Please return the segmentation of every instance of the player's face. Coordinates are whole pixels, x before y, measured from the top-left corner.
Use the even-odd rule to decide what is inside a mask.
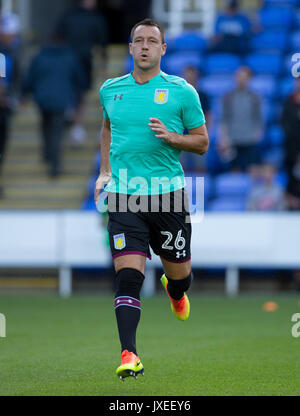
[[[161,58],[166,52],[166,44],[163,45],[160,31],[157,27],[153,26],[138,26],[135,31],[132,42],[129,46],[130,48],[130,54],[133,56],[134,64],[140,68],[146,70],[150,70],[160,65]]]

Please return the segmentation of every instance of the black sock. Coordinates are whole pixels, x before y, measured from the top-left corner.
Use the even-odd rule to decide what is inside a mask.
[[[117,289],[115,297],[115,312],[118,326],[119,336],[121,344],[121,351],[127,350],[137,355],[136,346],[136,332],[141,313],[140,298],[140,292],[144,279],[144,275],[136,269],[130,268],[126,268],[119,271],[117,275]]]
[[[192,273],[189,276],[183,279],[178,280],[172,279],[167,276],[166,276],[168,280],[168,284],[167,288],[169,293],[172,298],[176,300],[180,300],[184,295],[184,291],[185,293],[189,288],[191,284],[193,276]]]

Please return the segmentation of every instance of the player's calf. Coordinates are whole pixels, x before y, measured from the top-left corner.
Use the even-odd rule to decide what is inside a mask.
[[[127,350],[136,354],[136,331],[140,318],[141,307],[140,302],[140,293],[144,279],[144,275],[136,269],[130,268],[123,268],[117,274],[117,290],[115,296],[115,312],[117,320],[120,340],[122,348],[122,351]]]
[[[140,317],[141,310],[140,299],[140,293],[144,279],[144,275],[139,271],[133,268],[123,268],[117,274],[117,288],[115,296],[115,311],[122,350],[122,355],[124,355],[124,351],[127,351],[126,360],[130,357],[129,361],[125,363],[122,362],[121,366],[117,369],[117,375],[120,377],[135,376],[144,369],[138,364],[136,346],[136,332]]]

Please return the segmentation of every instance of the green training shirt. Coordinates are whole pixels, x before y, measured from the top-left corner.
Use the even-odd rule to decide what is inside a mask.
[[[112,175],[112,179],[106,187],[105,191],[140,195],[161,194],[179,190],[185,186],[184,173],[180,161],[181,150],[177,149],[166,143],[160,138],[155,137],[157,133],[151,130],[149,125],[151,117],[160,119],[169,131],[183,134],[184,130],[197,128],[205,123],[205,119],[197,91],[183,79],[176,76],[168,75],[161,71],[157,76],[142,84],[136,82],[131,73],[121,77],[106,80],[100,90],[100,97],[104,118],[110,120],[111,128],[111,137],[110,160]]]

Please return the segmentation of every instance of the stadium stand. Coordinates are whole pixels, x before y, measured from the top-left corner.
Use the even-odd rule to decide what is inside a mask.
[[[180,35],[175,38],[174,45],[174,49],[177,51],[188,51],[186,50],[193,51],[203,52],[206,50],[207,46],[207,41],[201,33],[196,32],[186,31]]]
[[[276,29],[278,30],[268,30],[258,34],[254,35],[251,40],[251,47],[253,51],[258,52],[268,52],[285,51],[288,41],[288,36],[286,32]]]
[[[205,61],[205,71],[210,74],[216,74],[214,73],[223,74],[230,74],[237,70],[241,64],[241,60],[237,55],[231,54],[214,53],[209,55]]]
[[[175,75],[181,75],[185,67],[190,66],[196,67],[197,69],[201,70],[203,65],[203,59],[201,55],[200,55],[198,51],[187,51],[183,52],[176,52],[171,55],[167,56],[164,60],[163,66],[165,67],[165,72],[174,74]]]

